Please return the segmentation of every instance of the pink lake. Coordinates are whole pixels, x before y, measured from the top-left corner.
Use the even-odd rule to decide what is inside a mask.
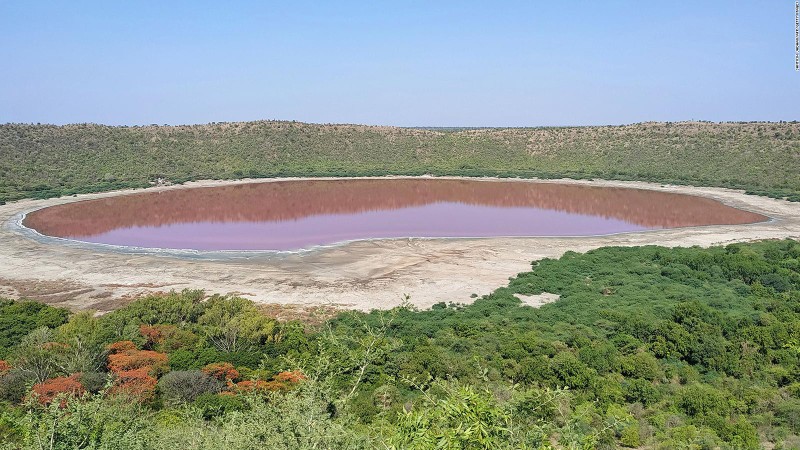
[[[344,180],[300,180],[241,184],[218,187],[167,190],[159,192],[144,192],[59,205],[32,212],[24,219],[24,225],[46,235],[97,243],[136,247],[205,250],[295,250],[361,239],[421,237],[576,236],[598,235],[691,226],[752,223],[767,220],[764,216],[730,207],[708,198],[644,190],[530,182],[435,179],[348,179]]]

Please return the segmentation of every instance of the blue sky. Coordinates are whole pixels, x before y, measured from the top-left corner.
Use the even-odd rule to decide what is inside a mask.
[[[140,124],[179,124],[268,119],[409,126],[519,126],[615,124],[654,120],[800,120],[800,73],[794,71],[794,1],[500,1],[240,2],[162,1],[0,1],[0,122]]]

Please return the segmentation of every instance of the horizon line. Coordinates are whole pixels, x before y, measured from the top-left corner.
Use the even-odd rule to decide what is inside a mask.
[[[128,124],[116,125],[93,122],[75,122],[59,124],[35,122],[7,122],[0,124],[0,127],[12,126],[55,127],[93,126],[113,128],[165,128],[198,127],[220,125],[266,123],[279,123],[324,126],[345,126],[379,128],[435,130],[471,130],[494,129],[533,129],[556,128],[588,128],[621,127],[651,124],[674,125],[697,124],[796,124],[799,120],[780,120],[776,121],[764,120],[718,121],[694,119],[675,121],[662,121],[654,120],[616,124],[574,125],[534,125],[512,126],[464,126],[426,125],[408,126],[352,123],[340,122],[307,122],[298,120],[282,119],[258,119],[254,120],[232,121],[215,121],[199,123],[167,124]]]

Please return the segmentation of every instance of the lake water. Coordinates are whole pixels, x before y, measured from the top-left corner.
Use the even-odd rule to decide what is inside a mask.
[[[305,180],[270,182],[137,193],[55,206],[32,212],[24,219],[24,225],[46,235],[97,243],[139,247],[204,250],[293,250],[359,239],[421,237],[574,236],[598,235],[690,226],[751,223],[767,220],[765,216],[736,209],[707,198],[644,190],[532,182],[435,179],[365,179],[361,180]]]

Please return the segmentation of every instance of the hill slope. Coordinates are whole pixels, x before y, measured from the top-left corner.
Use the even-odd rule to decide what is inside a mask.
[[[127,187],[145,187],[159,178],[174,182],[202,179],[287,176],[353,176],[398,174],[415,175],[427,173],[438,175],[552,177],[624,179],[744,188],[759,194],[800,199],[800,123],[648,123],[620,126],[493,129],[418,129],[348,125],[322,125],[291,122],[262,121],[188,126],[113,127],[89,124],[60,126],[11,124],[0,125],[0,202],[29,197],[46,197]]]

